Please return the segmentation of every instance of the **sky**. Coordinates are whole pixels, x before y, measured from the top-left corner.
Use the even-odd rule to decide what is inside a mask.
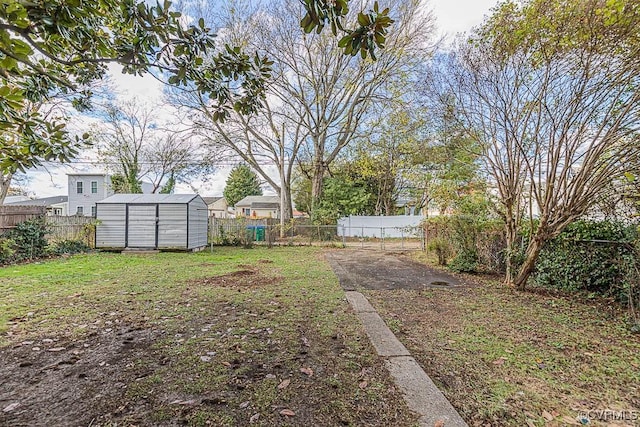
[[[429,0],[427,4],[432,10],[436,19],[439,35],[445,38],[445,42],[450,41],[457,33],[466,32],[482,22],[483,18],[490,13],[490,9],[496,5],[499,0]],[[50,165],[27,172],[28,183],[24,186],[29,196],[38,198],[59,195],[65,195],[67,191],[67,173],[96,172],[104,173],[105,171],[95,166],[83,164],[61,166]],[[114,86],[116,99],[122,101],[134,98],[146,100],[150,103],[161,100],[162,94],[162,84],[152,77],[138,77],[120,73],[117,65],[110,65],[109,73]],[[202,196],[217,196],[222,194],[231,167],[219,167],[205,182],[197,180],[188,184],[178,184],[175,193],[192,193],[196,189]],[[81,157],[90,156],[90,153],[80,153]],[[266,190],[264,194],[271,194],[270,190]]]

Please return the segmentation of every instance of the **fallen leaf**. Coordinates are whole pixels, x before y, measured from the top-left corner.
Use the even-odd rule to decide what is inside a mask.
[[[301,372],[311,377],[313,374],[314,373],[312,369],[308,367],[302,367],[301,369],[300,367],[300,372]]]
[[[176,400],[169,403],[172,404],[173,404],[185,406],[192,406],[198,403],[196,400]]]
[[[224,361],[220,363],[227,367],[231,367],[231,363]]]
[[[287,387],[288,387],[291,381],[290,379],[285,379],[276,387],[281,390],[286,388]]]
[[[498,359],[492,362],[493,365],[501,366],[502,365],[505,363],[505,359],[501,358]]]
[[[573,418],[568,416],[565,416],[561,418],[561,420],[562,422],[570,425],[581,425],[580,423]]]
[[[528,427],[536,427],[534,423],[531,420],[527,420],[526,423]]]
[[[306,337],[302,337],[302,341],[303,343],[306,347],[310,347],[310,344],[307,338]]]
[[[359,388],[361,389],[365,389],[368,385],[368,381],[364,380],[359,383]]]
[[[209,356],[200,356],[200,360],[203,362],[209,362],[211,361],[211,357]]]
[[[542,413],[542,417],[546,419],[547,421],[551,421],[555,418],[552,414],[545,410],[543,410]]]
[[[54,347],[56,348],[51,348],[47,350],[50,352],[58,352],[63,351],[66,349],[63,347]]]
[[[249,406],[250,402],[251,401],[247,401],[243,402],[238,406],[242,409],[243,409]]]
[[[19,407],[20,405],[20,403],[19,402],[15,402],[11,404],[10,404],[3,409],[3,412],[7,413]]]
[[[280,411],[280,414],[286,416],[291,417],[295,416],[295,412],[289,409],[284,409]]]
[[[258,421],[260,414],[258,413],[256,413],[252,415],[249,420],[249,423],[254,423]]]
[[[442,420],[438,420],[434,423],[434,427],[444,427],[445,425],[444,421]]]

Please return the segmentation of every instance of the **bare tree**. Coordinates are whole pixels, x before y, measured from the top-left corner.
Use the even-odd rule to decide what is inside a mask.
[[[507,283],[523,290],[540,252],[546,242],[555,237],[569,224],[585,213],[609,182],[624,173],[624,163],[638,155],[637,131],[640,126],[640,46],[637,29],[640,22],[640,12],[629,0],[621,10],[609,2],[595,0],[562,2],[556,1],[531,0],[524,3],[506,2],[464,43],[459,43],[455,52],[437,61],[430,86],[433,96],[444,106],[453,106],[465,133],[480,143],[484,165],[499,195],[508,243]],[[523,262],[518,265],[513,258],[517,250],[517,234],[524,217],[529,219],[532,232],[523,249]]]
[[[96,127],[94,131],[99,158],[107,165],[107,169],[120,178],[114,185],[118,186],[117,190],[124,192],[142,192],[141,181],[146,180],[152,184],[151,192],[156,193],[162,190],[165,185],[171,186],[197,164],[195,153],[188,136],[165,122],[157,118],[158,108],[133,100],[117,105],[113,104],[106,106],[104,113],[104,122]]]
[[[238,19],[238,9],[234,7],[225,27],[219,31],[220,37],[228,37],[247,51],[254,51],[269,58],[274,62],[263,109],[250,118],[236,113],[223,123],[216,121],[217,115],[207,99],[193,93],[189,101],[183,96],[180,102],[198,112],[193,118],[199,133],[213,145],[230,150],[253,168],[279,193],[283,193],[285,217],[291,210],[291,178],[295,161],[303,157],[310,166],[313,199],[317,200],[322,192],[322,180],[330,165],[344,148],[363,130],[363,119],[375,109],[392,100],[385,86],[401,76],[415,72],[420,63],[432,50],[433,19],[418,0],[403,0],[396,3],[393,10],[395,22],[389,30],[385,48],[378,53],[377,60],[363,60],[343,54],[335,37],[327,33],[302,35],[298,28],[305,11],[299,3],[287,1],[264,2],[243,19]],[[265,164],[276,166],[280,172],[279,181],[271,175]],[[361,10],[372,5],[365,1],[353,2],[353,10]]]

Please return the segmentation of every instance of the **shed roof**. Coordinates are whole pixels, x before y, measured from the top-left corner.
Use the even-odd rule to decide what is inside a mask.
[[[237,207],[241,206],[255,208],[263,208],[279,207],[280,203],[280,196],[247,196],[236,203],[235,206]],[[262,207],[265,204],[269,204],[269,206]],[[259,207],[258,204],[262,206]]]
[[[120,203],[141,204],[185,204],[200,196],[196,194],[115,194],[96,203],[99,204],[116,204]]]

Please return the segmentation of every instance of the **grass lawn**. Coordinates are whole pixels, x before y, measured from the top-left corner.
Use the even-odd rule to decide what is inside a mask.
[[[150,255],[90,254],[0,269],[0,425],[14,426],[57,425],[266,425],[353,425],[414,426],[416,418],[408,409],[370,345],[355,315],[351,312],[336,279],[318,248],[235,249],[226,248],[193,254],[165,253]]]
[[[640,425],[640,335],[630,333],[625,324],[625,311],[610,300],[590,300],[574,296],[535,292],[519,292],[505,288],[499,281],[467,276],[470,285],[460,289],[398,290],[394,291],[364,291],[387,323],[471,426],[544,426],[579,425],[577,418],[582,414],[591,415],[590,425]],[[597,420],[599,410],[626,411],[626,420],[613,420],[620,412],[610,412],[608,420]]]

